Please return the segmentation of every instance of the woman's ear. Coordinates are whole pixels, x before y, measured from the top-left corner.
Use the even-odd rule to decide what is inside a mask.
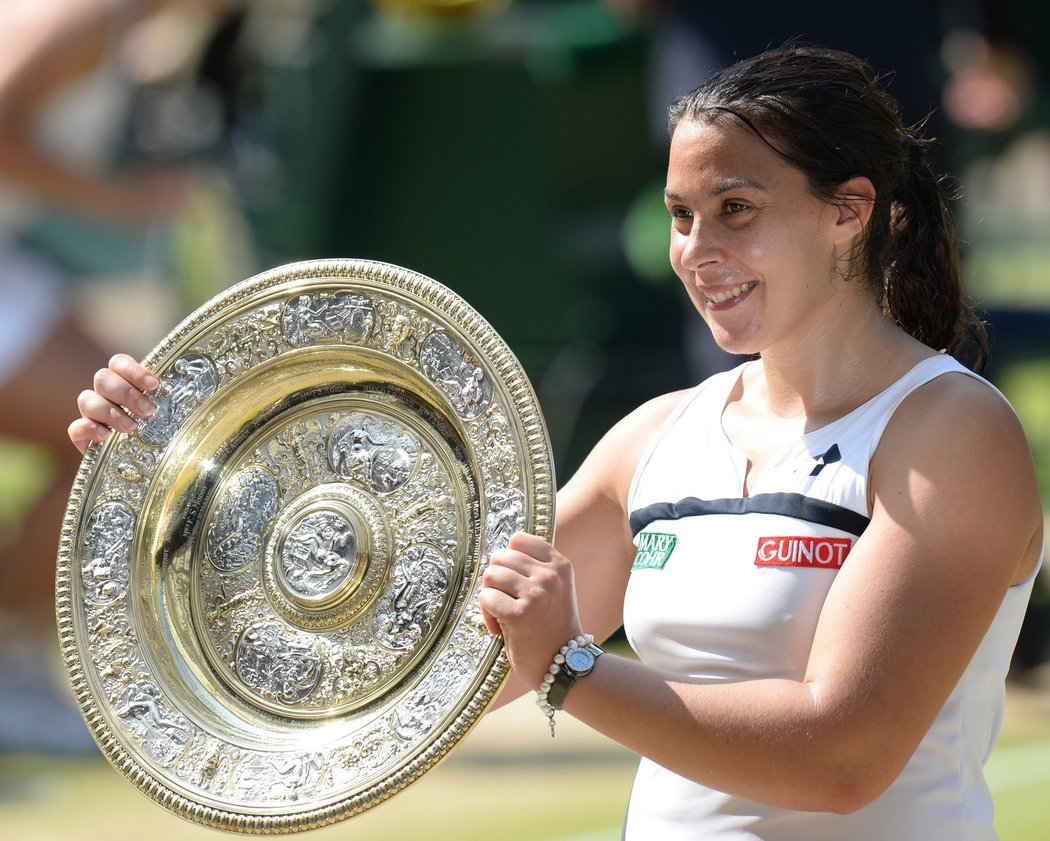
[[[835,244],[847,244],[864,230],[872,214],[876,197],[876,192],[871,180],[864,176],[855,176],[842,184],[836,192],[835,204],[838,208],[838,215],[835,228]]]

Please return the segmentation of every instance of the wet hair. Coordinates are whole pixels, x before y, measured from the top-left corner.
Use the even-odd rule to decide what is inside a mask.
[[[867,64],[851,54],[819,47],[791,45],[771,50],[723,69],[695,90],[676,99],[669,109],[669,126],[672,133],[682,119],[715,123],[725,120],[739,121],[806,176],[812,193],[833,205],[854,198],[842,192],[844,183],[856,176],[868,177],[876,191],[871,217],[851,256],[847,277],[865,279],[887,316],[920,341],[936,349],[945,349],[978,370],[988,356],[985,327],[962,290],[956,229],[948,203],[956,197],[946,178],[939,174],[929,149],[933,141],[922,137],[921,126],[904,127],[897,102],[881,88]]]

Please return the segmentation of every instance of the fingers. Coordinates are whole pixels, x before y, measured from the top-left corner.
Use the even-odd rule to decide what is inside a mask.
[[[495,617],[485,610],[483,605],[481,611],[481,616],[488,632],[490,634],[497,637],[502,636],[502,629]]]
[[[136,423],[121,406],[104,397],[96,391],[84,390],[78,397],[77,404],[83,419],[121,432],[130,433],[136,430]]]
[[[81,453],[85,453],[89,445],[93,443],[103,443],[111,433],[110,428],[84,418],[80,418],[69,425],[68,430],[69,438]]]
[[[565,575],[572,575],[569,570],[550,559],[549,552],[554,550],[541,540],[540,545],[531,547],[535,554],[507,548],[494,552],[482,576],[483,587],[508,598],[498,598],[492,605],[492,612],[500,618],[517,619],[532,603],[559,598],[566,589]]]
[[[537,565],[554,563],[556,552],[550,544],[541,538],[522,532],[518,532],[511,536],[506,547],[493,553],[490,559],[490,566],[505,567],[526,575],[535,570],[541,568]]]
[[[109,366],[96,372],[93,382],[93,390],[85,390],[78,395],[77,404],[82,417],[69,425],[67,432],[73,444],[83,453],[90,444],[104,442],[112,430],[127,433],[135,432],[138,424],[127,412],[147,417],[154,413],[155,407],[145,396],[160,386],[158,378],[136,360],[125,354],[117,354],[110,359]]]
[[[544,539],[525,532],[517,532],[510,537],[507,548],[529,555],[537,560],[550,561],[554,551],[553,546]]]
[[[152,405],[143,392],[109,369],[102,369],[96,373],[93,383],[94,391],[89,393],[94,394],[102,401],[114,406],[124,407],[135,414],[146,415],[152,411]]]
[[[493,590],[513,600],[520,600],[540,597],[542,593],[553,588],[554,582],[547,582],[540,572],[529,572],[526,567],[520,570],[503,564],[494,563],[489,565],[483,573],[482,580],[484,588]],[[505,605],[510,605],[510,602],[500,600]]]
[[[504,635],[503,622],[510,620],[513,614],[517,612],[518,600],[500,589],[486,586],[479,594],[479,604],[488,632],[498,636]]]
[[[510,539],[507,547],[493,553],[483,575],[479,603],[488,630],[503,637],[512,667],[527,679],[538,679],[549,665],[552,654],[565,640],[580,632],[572,564],[546,541],[531,535],[517,534]]]
[[[109,366],[97,372],[94,381],[95,391],[111,402],[123,406],[136,413],[144,414],[152,411],[152,405],[144,395],[155,390],[160,384],[156,376],[127,354],[116,354],[110,361]]]
[[[501,620],[514,621],[525,610],[526,604],[524,600],[531,590],[538,591],[533,595],[538,597],[543,585],[532,580],[541,561],[521,551],[509,548],[511,544],[521,545],[514,535],[506,548],[493,553],[482,576],[482,589],[479,595],[479,602],[489,630],[493,632],[494,624],[502,634]]]

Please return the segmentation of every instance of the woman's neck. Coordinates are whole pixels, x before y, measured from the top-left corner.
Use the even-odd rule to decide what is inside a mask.
[[[809,332],[804,341],[793,347],[775,347],[762,352],[760,372],[755,370],[752,395],[765,403],[766,411],[778,418],[799,420],[808,429],[816,428],[847,413],[882,390],[922,359],[935,353],[883,317],[878,308],[873,305],[860,310],[859,317],[845,317],[828,322],[824,328]]]

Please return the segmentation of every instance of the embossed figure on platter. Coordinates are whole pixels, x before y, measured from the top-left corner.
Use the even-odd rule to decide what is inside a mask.
[[[370,731],[350,745],[339,748],[333,752],[331,763],[333,768],[347,774],[351,780],[366,776],[390,761],[398,753],[398,741],[390,730],[384,727]]]
[[[309,513],[293,526],[285,541],[280,563],[282,576],[287,586],[295,593],[306,599],[327,596],[339,588],[351,573],[357,550],[357,540],[353,526],[335,511],[322,510]]]
[[[167,710],[162,701],[159,688],[151,681],[137,681],[132,683],[123,691],[118,699],[115,712],[124,722],[124,726],[141,740],[149,752],[162,762],[169,762],[178,757],[186,747],[190,737],[190,725],[185,719]]]
[[[426,636],[440,607],[449,584],[448,563],[442,554],[434,547],[417,545],[409,548],[399,560],[395,568],[390,592],[384,597],[375,619],[376,632],[382,643],[394,649],[408,649]]]
[[[225,330],[212,335],[200,347],[215,363],[224,378],[232,377],[267,359],[274,357],[286,344],[281,329],[281,312],[283,308],[275,304],[270,304],[229,322]]]
[[[324,429],[321,420],[315,417],[309,417],[297,421],[282,429],[263,448],[261,458],[277,471],[281,488],[292,488],[312,484],[322,474],[326,462]]]
[[[518,488],[510,487],[494,491],[490,488],[489,510],[486,516],[486,532],[488,536],[487,551],[491,552],[506,545],[511,535],[520,529],[524,516],[524,496]]]
[[[224,789],[240,751],[231,750],[228,745],[209,739],[205,742],[206,747],[196,748],[188,752],[189,762],[184,756],[176,769],[177,773],[199,787],[209,788],[215,791]]]
[[[334,689],[338,694],[347,696],[359,694],[363,690],[369,688],[377,683],[383,674],[382,668],[375,658],[371,646],[349,646],[335,664],[337,672],[334,683]]]
[[[320,779],[323,768],[322,762],[316,754],[283,756],[263,755],[252,757],[241,764],[236,773],[235,789],[240,797],[255,801],[296,800],[315,789]]]
[[[87,602],[101,606],[110,604],[123,596],[129,583],[128,551],[134,535],[135,516],[126,506],[118,502],[102,504],[94,510],[88,520],[86,531],[87,556],[81,567],[81,576]]]
[[[116,473],[122,481],[129,483],[141,483],[154,472],[156,465],[152,452],[147,451],[131,438],[121,442],[120,453],[116,465]]]
[[[277,510],[278,486],[272,475],[262,468],[246,469],[236,475],[223,490],[207,536],[207,556],[213,566],[222,571],[231,571],[242,567],[259,556],[263,539],[263,529]]]
[[[282,317],[282,329],[287,340],[294,345],[300,346],[337,337],[349,341],[362,342],[372,330],[375,320],[374,307],[369,299],[357,293],[341,292],[334,294],[320,292],[299,295],[289,300]]]
[[[443,653],[425,681],[413,695],[404,699],[394,712],[392,719],[393,730],[402,738],[409,740],[417,739],[431,729],[436,721],[455,700],[469,679],[472,666],[470,659],[463,653],[453,649]]]
[[[236,648],[236,671],[241,680],[247,685],[255,688],[265,695],[287,704],[296,704],[308,696],[316,687],[321,675],[321,661],[316,651],[309,645],[287,639],[282,635],[281,628],[276,622],[266,622],[248,628],[241,637]]]
[[[385,319],[386,325],[385,347],[388,352],[402,359],[407,359],[413,355],[417,341],[412,320],[406,311],[398,310]]]
[[[468,419],[476,417],[482,412],[491,395],[491,386],[482,368],[473,361],[469,359],[458,341],[447,333],[439,331],[430,335],[423,344],[420,353],[420,363],[426,373],[440,386],[461,416]]]
[[[108,692],[116,691],[116,685],[123,686],[140,672],[134,638],[127,615],[110,610],[100,611],[89,624],[90,642],[93,650],[97,653],[96,666],[99,678],[105,683]]]
[[[404,485],[409,479],[417,463],[419,446],[412,436],[390,423],[356,412],[337,424],[329,436],[327,448],[329,463],[336,474],[344,478],[354,478],[366,483],[379,493],[391,493]]]
[[[159,446],[167,444],[186,418],[194,409],[215,392],[218,386],[218,376],[214,365],[210,359],[199,354],[188,354],[175,360],[170,369],[161,379],[161,386],[151,397],[157,411],[150,417],[139,421],[139,437],[147,443]]]

